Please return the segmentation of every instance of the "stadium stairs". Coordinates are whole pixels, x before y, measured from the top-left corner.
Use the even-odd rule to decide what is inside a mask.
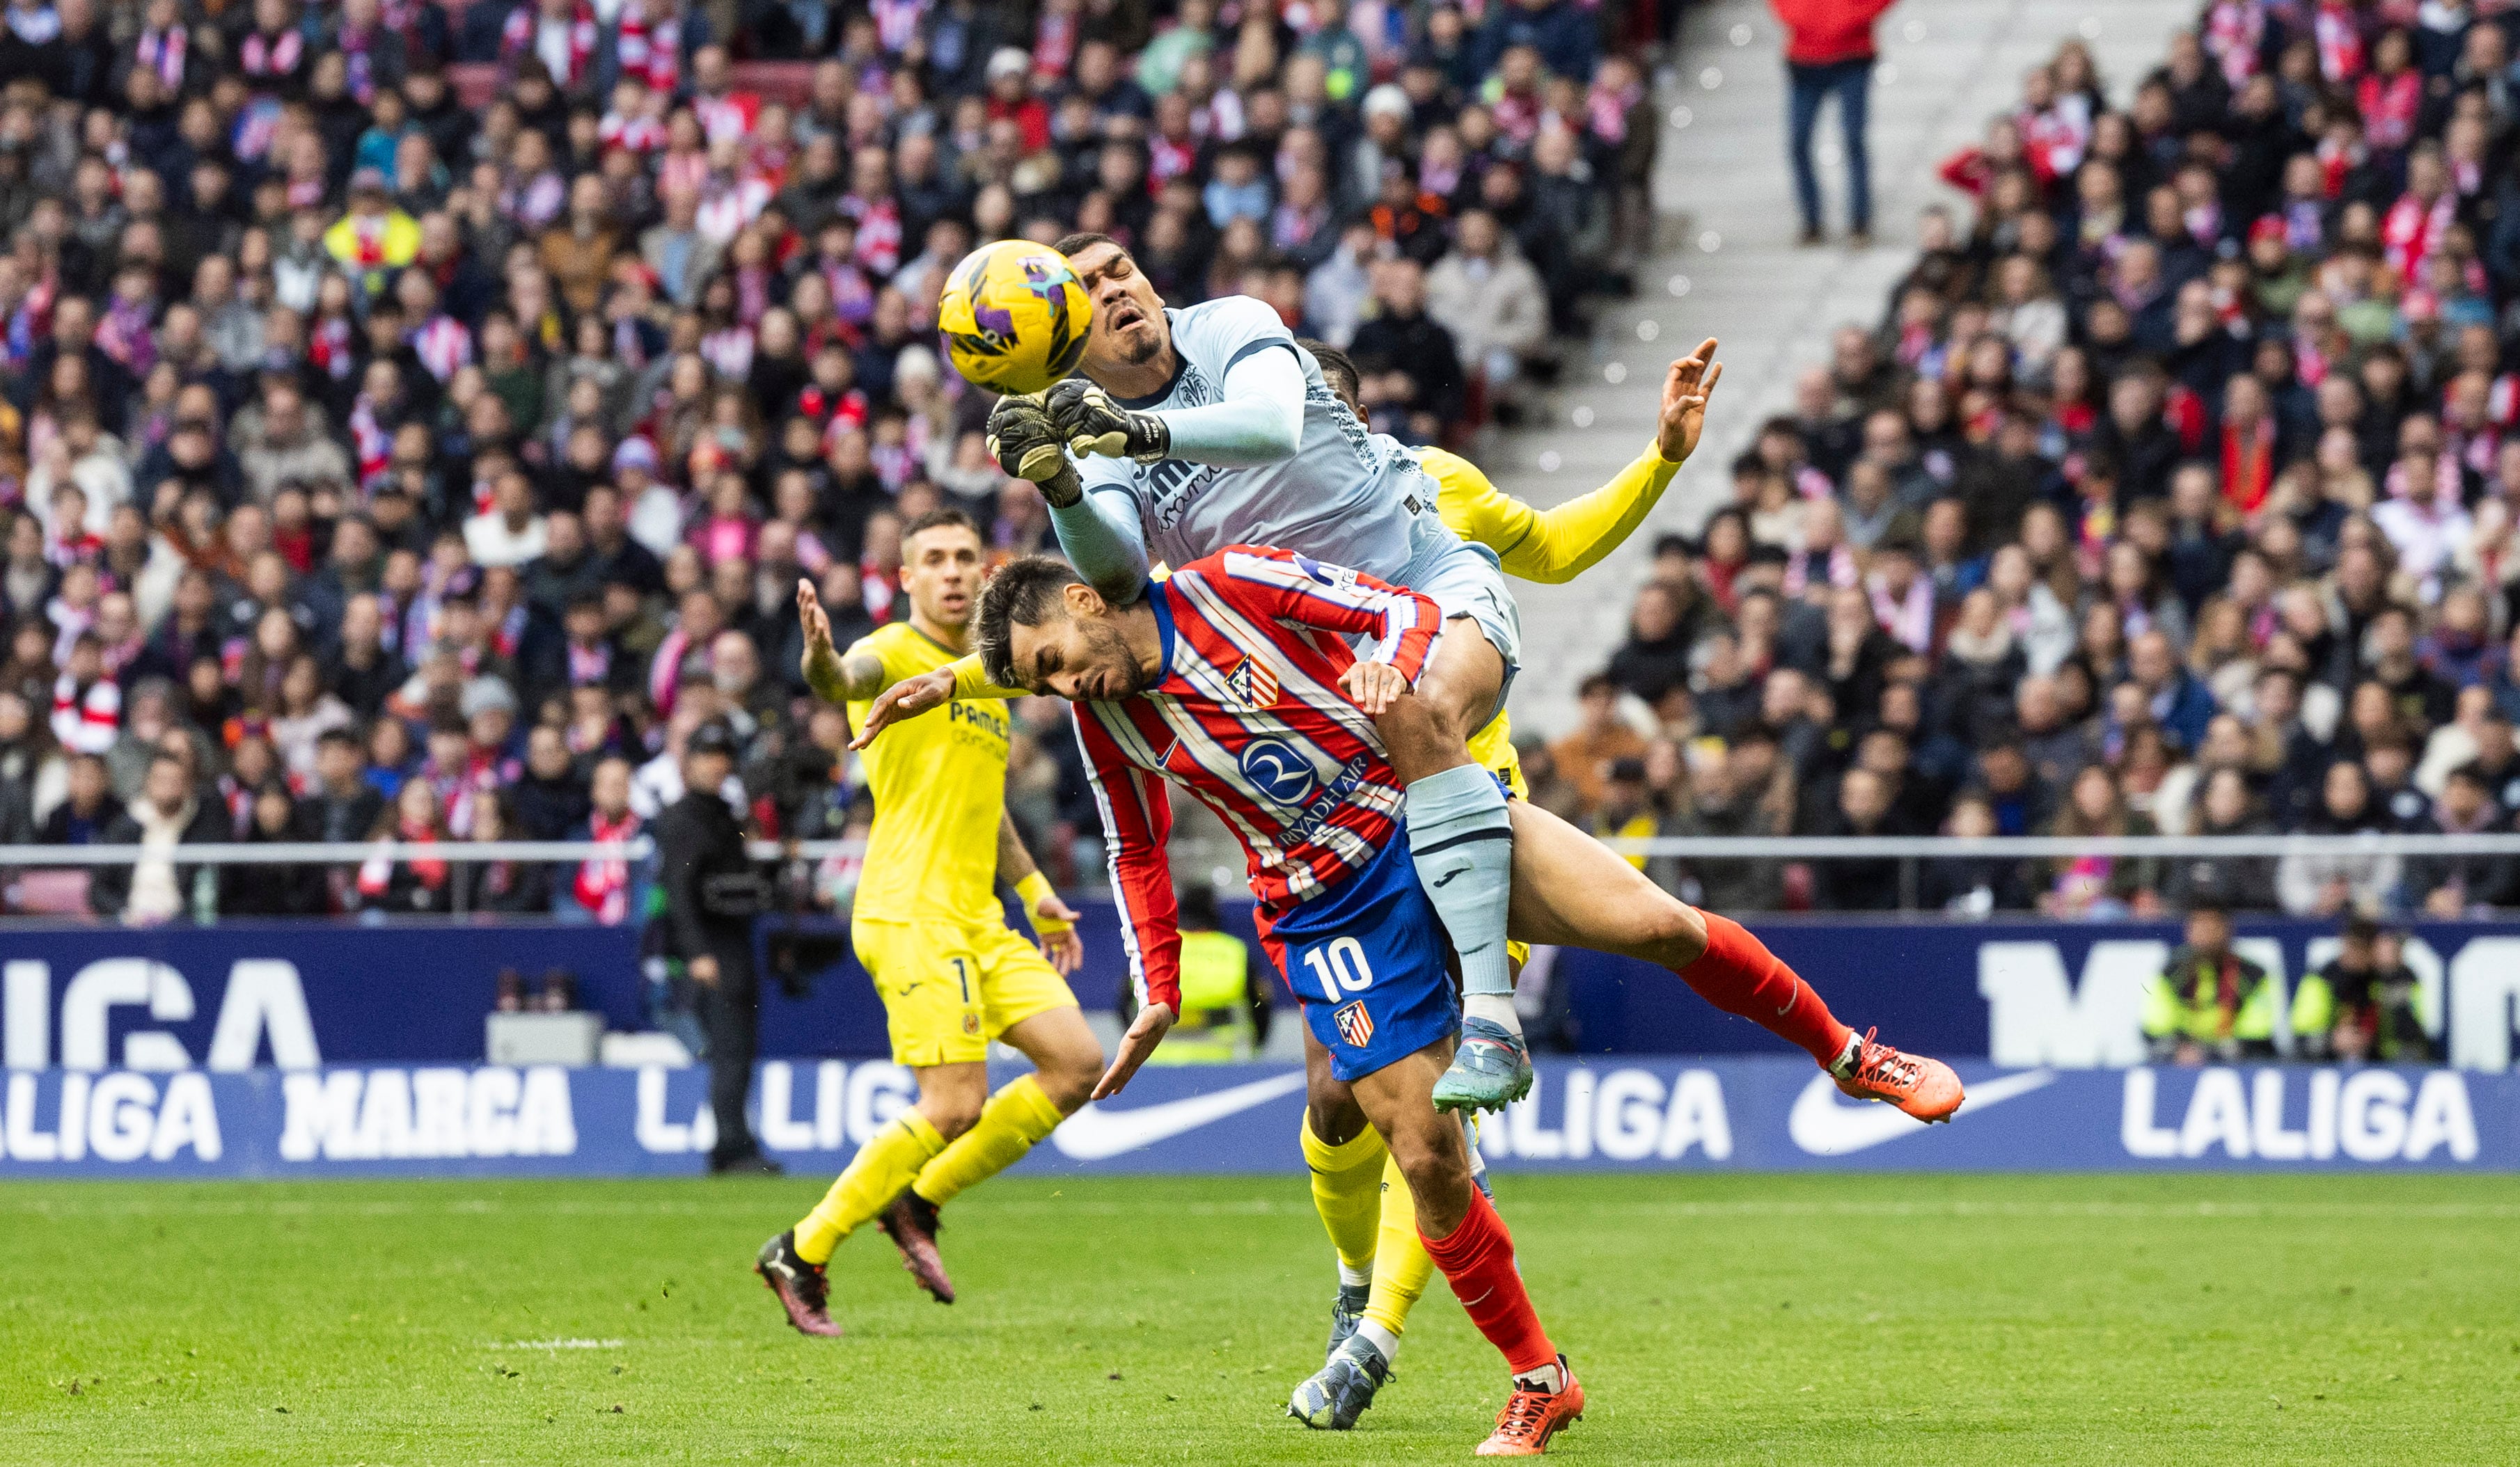
[[[1817,144],[1832,244],[1800,249],[1784,139],[1785,98],[1780,27],[1762,0],[1724,0],[1690,8],[1676,56],[1655,80],[1663,130],[1655,182],[1656,254],[1637,271],[1638,298],[1603,305],[1594,341],[1574,354],[1537,427],[1492,437],[1479,453],[1503,489],[1546,507],[1600,484],[1648,441],[1663,369],[1707,334],[1721,337],[1727,372],[1705,440],[1651,519],[1627,545],[1576,584],[1518,587],[1528,655],[1511,696],[1517,734],[1560,734],[1573,720],[1575,686],[1623,640],[1630,601],[1659,533],[1695,531],[1730,491],[1723,466],[1748,446],[1761,420],[1791,410],[1792,381],[1805,368],[1825,363],[1833,327],[1879,322],[1890,289],[1912,261],[1916,211],[1937,200],[1954,205],[1965,229],[1967,202],[1935,179],[1936,163],[1982,134],[1988,118],[2016,104],[2022,72],[2075,34],[2090,42],[2115,103],[2165,57],[2170,33],[2195,18],[2190,0],[1903,0],[1878,25],[1882,64],[1871,86],[1869,143],[1876,244],[1862,253],[1843,246],[1845,193],[1835,111],[1824,113]]]

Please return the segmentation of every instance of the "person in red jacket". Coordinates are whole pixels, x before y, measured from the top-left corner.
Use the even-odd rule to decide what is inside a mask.
[[[1869,80],[1876,56],[1872,25],[1895,0],[1769,0],[1772,8],[1788,32],[1785,55],[1789,83],[1789,143],[1804,244],[1817,244],[1823,239],[1820,194],[1812,159],[1812,139],[1822,103],[1833,93],[1837,96],[1850,182],[1850,243],[1861,248],[1870,243],[1870,203],[1866,134]]]

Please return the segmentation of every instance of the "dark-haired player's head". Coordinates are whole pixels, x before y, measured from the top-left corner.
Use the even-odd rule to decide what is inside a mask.
[[[1329,388],[1351,412],[1362,418],[1364,414],[1361,404],[1361,376],[1353,361],[1344,351],[1327,342],[1307,337],[1298,337],[1297,344],[1315,358]]]
[[[982,592],[976,625],[977,649],[988,677],[1000,687],[1018,687],[1074,701],[1120,699],[1148,687],[1162,658],[1150,612],[1143,600],[1131,606],[1112,606],[1063,560],[1037,556],[1016,559],[999,570]]]
[[[1062,237],[1052,246],[1067,258],[1092,301],[1093,315],[1082,367],[1086,376],[1099,381],[1108,373],[1144,366],[1158,359],[1170,346],[1170,327],[1160,295],[1126,248],[1106,236],[1083,232]]]
[[[903,530],[901,584],[917,615],[941,627],[962,628],[968,624],[984,573],[984,542],[974,521],[960,509],[942,508],[919,515]]]

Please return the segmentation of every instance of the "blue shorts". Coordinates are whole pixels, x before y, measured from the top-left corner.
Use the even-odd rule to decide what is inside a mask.
[[[1366,1076],[1459,1031],[1459,1006],[1447,962],[1449,939],[1421,887],[1403,833],[1396,836],[1370,864],[1336,887],[1279,915],[1266,931],[1269,949],[1302,1004],[1307,1024],[1331,1055],[1333,1072],[1343,1082]]]

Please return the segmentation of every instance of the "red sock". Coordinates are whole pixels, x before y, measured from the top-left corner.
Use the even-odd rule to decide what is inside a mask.
[[[1679,973],[1693,991],[1720,1010],[1749,1019],[1806,1050],[1824,1068],[1842,1055],[1852,1032],[1834,1018],[1820,996],[1751,933],[1730,918],[1701,911],[1709,943],[1703,956]]]
[[[1483,1335],[1501,1351],[1513,1374],[1526,1375],[1555,1362],[1557,1356],[1529,1300],[1514,1260],[1510,1235],[1486,1196],[1473,1188],[1470,1210],[1461,1224],[1441,1241],[1420,1233],[1421,1242]]]

